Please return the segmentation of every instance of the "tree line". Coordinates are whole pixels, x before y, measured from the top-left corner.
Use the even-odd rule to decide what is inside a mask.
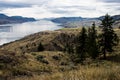
[[[113,52],[114,50],[114,46],[117,46],[119,42],[119,39],[112,26],[115,21],[113,19],[110,15],[106,14],[102,20],[101,18],[101,24],[99,28],[97,29],[96,28],[95,22],[93,22],[92,26],[86,29],[85,27],[82,27],[81,32],[78,34],[73,43],[67,43],[67,41],[65,45],[64,46],[64,50],[62,51],[65,51],[70,54],[74,55],[74,53],[76,57],[75,58],[77,62],[83,62],[86,58],[91,57],[89,58],[95,59],[101,56],[102,55],[104,60],[105,58],[106,60],[106,54],[109,53]],[[44,48],[42,44],[40,43],[38,47],[38,51],[44,51]],[[67,39],[65,36],[64,39]],[[98,30],[99,29],[99,32]]]
[[[92,57],[90,58],[95,59],[99,57],[100,55],[101,54],[102,54],[104,59],[106,59],[106,54],[109,53],[113,52],[114,50],[114,46],[117,46],[119,41],[119,39],[112,26],[115,21],[114,21],[112,17],[109,16],[111,15],[106,14],[104,18],[101,21],[100,30],[99,28],[100,32],[99,30],[100,33],[98,33],[97,29],[96,31],[96,26],[94,22],[91,27],[87,29],[84,26],[81,31],[77,36],[76,41],[75,39],[76,44],[74,45],[70,45],[70,44],[64,47],[68,49],[65,50],[69,53],[71,53],[71,52],[76,54],[78,59],[78,61],[82,62],[83,61],[88,57]]]

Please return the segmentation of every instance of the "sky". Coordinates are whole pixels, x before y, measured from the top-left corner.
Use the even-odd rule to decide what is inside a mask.
[[[75,16],[88,17],[97,17],[105,15],[107,13],[111,15],[116,15],[120,14],[120,0],[0,0],[0,13],[3,13],[10,16],[20,16],[29,17],[33,17],[37,19],[45,18],[62,17],[71,17]]]

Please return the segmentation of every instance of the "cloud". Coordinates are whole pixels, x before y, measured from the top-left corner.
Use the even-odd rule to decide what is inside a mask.
[[[25,4],[15,3],[1,2],[0,3],[0,8],[13,8],[26,7],[30,7],[30,5],[29,4]]]
[[[108,13],[112,14],[110,15],[119,14],[120,5],[119,0],[91,0],[85,1],[87,0],[31,0],[33,1],[25,0],[3,0],[5,1],[3,2],[7,4],[5,5],[9,7],[4,9],[0,12],[2,12],[11,16],[15,15],[19,15],[29,17],[41,18],[56,17],[70,16],[74,16],[91,17],[95,17],[103,15],[107,13]]]
[[[46,2],[48,2],[48,0],[30,0],[32,1],[28,0],[0,0],[0,2],[6,3],[10,4],[8,3],[12,4],[10,3],[15,4],[17,3],[18,4],[23,4],[36,5],[41,5]]]
[[[120,3],[120,0],[99,0],[101,1],[111,3]]]

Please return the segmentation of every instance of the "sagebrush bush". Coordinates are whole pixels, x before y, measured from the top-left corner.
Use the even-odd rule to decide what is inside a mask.
[[[21,69],[13,69],[12,71],[12,75],[15,76],[32,76],[32,75],[29,71]]]
[[[55,55],[51,57],[55,60],[60,60],[62,58],[59,56]]]
[[[49,63],[45,58],[45,56],[39,55],[36,57],[37,61],[47,64],[49,64]]]

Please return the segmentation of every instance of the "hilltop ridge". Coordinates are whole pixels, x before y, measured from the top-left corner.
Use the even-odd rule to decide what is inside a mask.
[[[4,14],[0,14],[0,24],[7,24],[16,23],[20,23],[32,21],[37,21],[33,18],[31,18],[19,16],[8,16]]]
[[[71,28],[76,27],[85,26],[90,27],[88,26],[92,25],[93,22],[95,22],[97,26],[100,26],[101,21],[99,21],[105,17],[103,16],[99,16],[101,17],[91,18],[77,17],[61,17],[52,19],[50,20],[56,23],[59,23],[63,26],[67,28]],[[111,17],[116,21],[114,25],[114,27],[119,27],[120,23],[120,15],[115,15]]]

